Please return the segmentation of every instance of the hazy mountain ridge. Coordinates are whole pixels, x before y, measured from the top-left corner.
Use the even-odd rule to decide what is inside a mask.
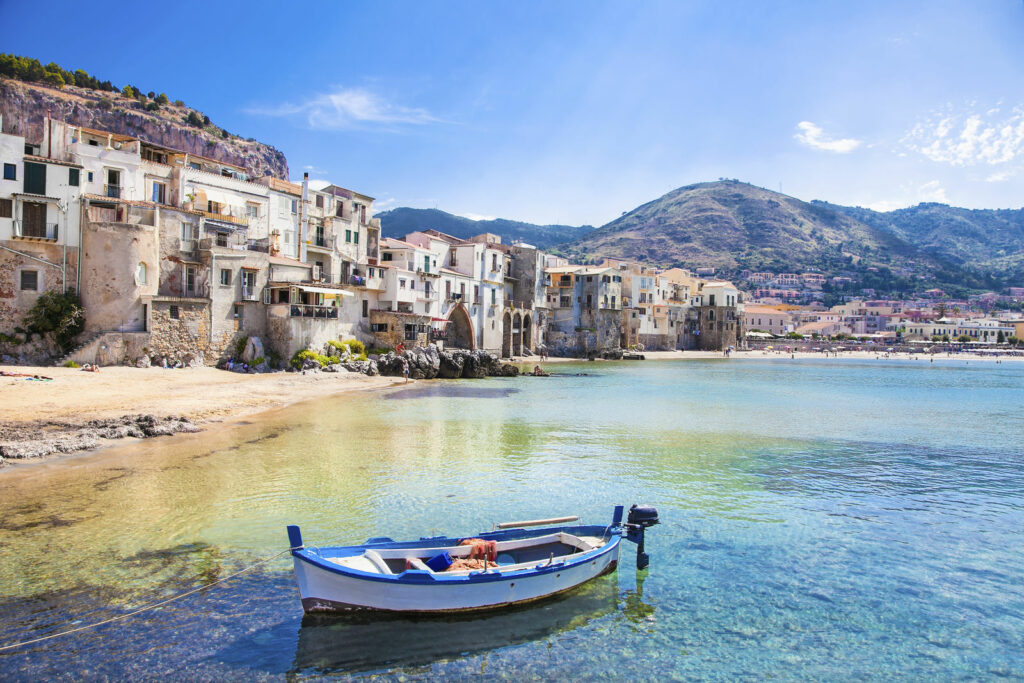
[[[400,207],[375,215],[381,220],[382,236],[399,238],[414,231],[432,229],[464,239],[483,233],[499,234],[506,243],[521,241],[543,249],[548,249],[558,244],[574,240],[593,230],[593,226],[539,225],[505,219],[476,220],[452,214],[436,209],[419,209]]]
[[[928,253],[936,255],[955,264],[993,273],[997,276],[1024,279],[1024,209],[968,209],[935,203],[923,203],[916,206],[887,212],[879,212],[859,207],[848,207],[820,202],[813,203],[827,206],[859,221],[890,233]]]

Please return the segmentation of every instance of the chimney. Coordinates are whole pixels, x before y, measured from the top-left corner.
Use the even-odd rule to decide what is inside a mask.
[[[299,260],[305,263],[307,255],[308,227],[308,213],[307,209],[308,195],[308,179],[309,173],[305,172],[303,177],[299,219]]]

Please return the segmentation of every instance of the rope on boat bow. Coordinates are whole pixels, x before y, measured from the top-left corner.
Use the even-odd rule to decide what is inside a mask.
[[[6,645],[0,645],[0,652],[26,646],[98,627],[107,624],[127,619],[144,612],[152,610],[207,589],[231,579],[258,567],[296,549],[290,548],[258,561],[233,573],[209,583],[137,609],[102,621],[68,630]]]

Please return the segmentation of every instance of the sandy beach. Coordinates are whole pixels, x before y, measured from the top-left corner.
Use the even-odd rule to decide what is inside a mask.
[[[382,389],[405,381],[400,377],[370,377],[356,373],[300,373],[242,374],[207,368],[170,370],[158,368],[105,367],[98,373],[60,367],[0,366],[3,372],[42,376],[50,380],[0,376],[0,463],[87,451],[109,445],[116,438],[160,435],[206,428],[212,423],[236,419],[257,412],[342,393]],[[129,416],[153,416],[140,423]]]

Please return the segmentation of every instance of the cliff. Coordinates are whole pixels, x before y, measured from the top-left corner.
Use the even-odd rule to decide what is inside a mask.
[[[31,143],[42,140],[45,116],[78,125],[141,138],[155,144],[241,166],[253,177],[268,175],[287,180],[289,176],[287,161],[283,153],[269,145],[231,135],[225,137],[221,129],[211,124],[198,127],[184,122],[190,110],[187,106],[168,104],[155,111],[148,111],[137,101],[114,92],[106,92],[73,86],[60,89],[47,85],[0,78],[0,113],[3,117],[3,133],[22,135]]]

